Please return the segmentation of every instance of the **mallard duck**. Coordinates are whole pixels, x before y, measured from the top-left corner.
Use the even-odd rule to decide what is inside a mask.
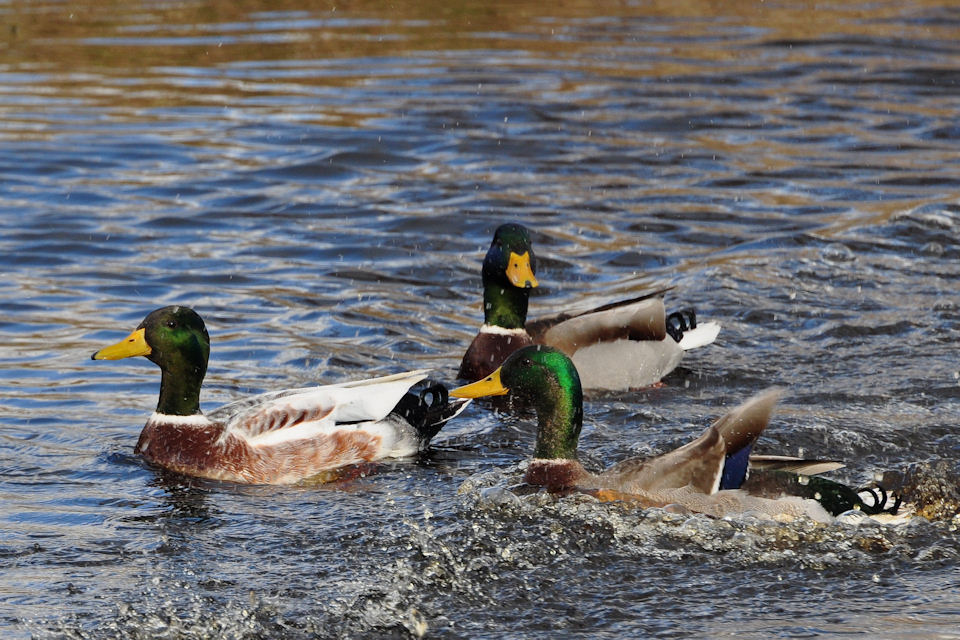
[[[842,466],[832,461],[811,461],[782,456],[754,457],[757,479],[746,480],[752,446],[766,426],[782,391],[776,388],[762,392],[715,421],[702,435],[679,448],[649,460],[627,459],[598,474],[587,471],[576,458],[583,416],[581,383],[576,367],[569,357],[555,348],[529,345],[511,354],[500,368],[484,379],[450,391],[453,397],[472,398],[509,394],[518,395],[537,412],[538,426],[534,455],[525,472],[524,482],[554,491],[577,489],[591,491],[603,499],[635,499],[650,505],[680,504],[694,511],[721,516],[734,512],[755,511],[775,516],[806,515],[822,522],[849,509],[859,509],[868,514],[897,510],[899,500],[891,507],[885,493],[883,500],[865,501],[854,489],[813,475]],[[763,476],[782,480],[774,485],[759,480]],[[783,495],[786,488],[796,495]],[[795,479],[783,483],[782,478]]]
[[[484,298],[484,323],[463,357],[458,374],[461,379],[477,380],[488,375],[517,349],[533,344],[543,344],[557,348],[571,357],[580,373],[584,388],[618,390],[648,386],[656,383],[680,363],[684,351],[713,343],[721,327],[715,322],[697,324],[695,313],[689,310],[667,314],[661,297],[669,288],[655,291],[640,297],[612,303],[584,312],[558,314],[530,322],[526,320],[530,290],[539,285],[535,275],[536,263],[528,230],[519,224],[504,224],[497,228],[482,267]]]
[[[194,310],[183,306],[168,306],[151,312],[127,338],[92,355],[93,360],[111,360],[142,355],[160,367],[162,373],[158,406],[144,426],[135,450],[153,464],[187,475],[242,483],[288,484],[348,465],[409,456],[424,448],[442,425],[465,407],[464,400],[448,401],[445,387],[435,384],[417,395],[409,392],[412,386],[427,378],[427,369],[360,381],[272,392],[227,404],[207,414],[200,413],[199,395],[208,364],[209,338],[203,320]]]

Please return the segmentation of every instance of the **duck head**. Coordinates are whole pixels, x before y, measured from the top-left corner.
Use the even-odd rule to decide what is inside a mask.
[[[582,389],[578,373],[572,361],[563,352],[550,347],[536,345],[523,348],[515,352],[491,375],[474,383],[451,390],[450,395],[463,398],[475,398],[488,396],[513,394],[535,409],[538,419],[538,429],[534,457],[540,459],[576,459],[577,444],[582,425]]]
[[[199,392],[207,367],[209,355],[209,337],[203,321],[197,313],[188,307],[174,305],[161,308],[151,312],[129,336],[120,342],[100,350],[92,355],[93,360],[113,360],[136,356],[144,356],[159,366],[162,373],[160,397],[157,408],[158,413],[170,415],[191,415],[199,412]]]
[[[484,306],[486,324],[506,328],[523,328],[526,316],[530,289],[539,286],[535,276],[536,262],[528,230],[521,225],[510,223],[501,225],[495,232],[493,240],[483,262]]]

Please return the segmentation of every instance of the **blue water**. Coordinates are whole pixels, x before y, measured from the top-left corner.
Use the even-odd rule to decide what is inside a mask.
[[[837,3],[812,9],[772,3],[568,3],[362,3],[355,6],[166,2],[132,6],[39,2],[0,4],[0,497],[0,636],[13,638],[556,637],[583,632],[593,637],[960,637],[958,505],[960,372],[954,347],[960,326],[956,285],[960,274],[959,13],[949,2]],[[670,450],[731,405],[774,383],[789,389],[759,449],[845,459],[839,479],[861,485],[887,470],[916,477],[928,516],[905,525],[774,523],[747,516],[725,520],[509,491],[534,443],[531,417],[498,414],[479,402],[445,429],[421,459],[375,466],[337,484],[250,488],[192,480],[152,469],[131,453],[141,426],[156,402],[159,374],[147,361],[90,362],[90,353],[125,336],[152,309],[172,302],[194,306],[208,322],[213,350],[202,402],[208,408],[256,392],[430,367],[451,383],[463,351],[481,322],[479,266],[495,226],[520,221],[533,231],[541,284],[531,304],[533,315],[636,295],[659,283],[678,286],[667,301],[724,324],[717,344],[691,354],[661,389],[589,396],[580,453],[588,467]]]

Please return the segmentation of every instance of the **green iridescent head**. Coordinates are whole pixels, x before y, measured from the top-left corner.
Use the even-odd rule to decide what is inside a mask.
[[[523,328],[526,316],[530,289],[539,286],[535,276],[536,263],[528,230],[521,225],[509,223],[498,227],[483,263],[484,307],[486,324],[507,328]]]
[[[209,355],[209,337],[203,321],[198,314],[188,307],[178,306],[168,306],[151,312],[129,336],[120,342],[94,353],[92,359],[98,360],[105,359],[112,360],[136,356],[144,356],[159,366],[162,372],[161,389],[157,412],[169,415],[190,415],[199,412],[199,393],[207,367]]]
[[[534,457],[545,459],[575,459],[578,440],[582,425],[582,389],[578,373],[573,363],[563,352],[550,347],[535,345],[522,348],[515,352],[491,375],[477,382],[453,390],[449,394],[456,397],[472,398],[510,393],[520,398],[534,408],[538,417],[538,431]]]

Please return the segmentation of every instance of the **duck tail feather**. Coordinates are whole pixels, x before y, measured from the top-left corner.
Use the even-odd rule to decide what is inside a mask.
[[[868,486],[859,488],[856,491],[857,496],[860,501],[859,508],[869,515],[875,515],[886,513],[896,516],[903,501],[903,496],[892,492],[888,492],[884,487],[878,484]]]
[[[753,469],[743,488],[756,495],[775,497],[786,495],[812,499],[817,502],[833,516],[837,516],[846,511],[855,509],[872,516],[886,513],[896,516],[902,503],[902,497],[887,491],[878,485],[856,489],[839,482],[820,476],[808,476],[778,469],[762,468]]]
[[[443,384],[428,380],[418,389],[414,388],[401,399],[392,412],[410,424],[416,430],[422,446],[426,445],[441,429],[445,423],[460,413],[470,403],[470,399],[450,399],[446,388]]]
[[[697,326],[682,332],[682,336],[678,343],[682,350],[689,350],[709,345],[715,341],[721,329],[721,325],[713,321],[698,324]]]

